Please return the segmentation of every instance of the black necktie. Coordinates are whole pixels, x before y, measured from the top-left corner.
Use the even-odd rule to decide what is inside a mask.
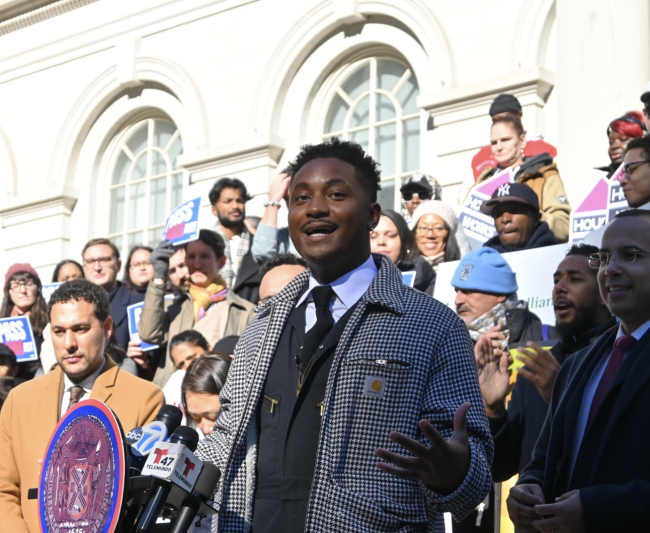
[[[300,365],[300,383],[302,383],[305,374],[315,354],[322,342],[334,325],[334,320],[331,312],[329,309],[329,303],[336,294],[330,285],[315,287],[311,292],[316,310],[316,322],[312,327],[305,335],[302,350]]]

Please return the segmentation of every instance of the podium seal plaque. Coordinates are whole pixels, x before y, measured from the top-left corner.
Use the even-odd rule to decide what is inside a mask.
[[[117,529],[125,488],[126,467],[124,437],[121,427],[115,415],[109,407],[100,401],[90,399],[78,403],[65,414],[58,424],[49,442],[43,462],[39,485],[39,521],[43,533],[114,533]]]

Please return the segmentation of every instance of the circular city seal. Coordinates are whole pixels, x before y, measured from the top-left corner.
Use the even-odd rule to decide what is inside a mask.
[[[65,414],[58,424],[49,442],[43,462],[39,485],[39,519],[43,533],[114,533],[118,525],[125,488],[126,467],[124,437],[122,429],[116,416],[108,406],[100,401],[90,399],[78,403]]]

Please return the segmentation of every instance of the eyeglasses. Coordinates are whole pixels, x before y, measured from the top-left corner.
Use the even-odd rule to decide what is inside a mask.
[[[431,199],[432,192],[423,190],[418,192],[406,191],[402,192],[402,196],[404,200],[408,202],[412,200],[414,195],[417,196],[421,200],[427,200]]]
[[[642,253],[650,253],[650,252],[633,248],[618,249],[614,253],[602,252],[595,254],[588,255],[588,260],[589,266],[593,269],[599,269],[607,266],[613,257],[618,265],[624,265],[634,263],[637,258],[637,254]]]
[[[642,160],[644,161],[639,161],[630,163],[628,164],[624,164],[623,168],[623,172],[626,176],[630,176],[635,168],[638,166],[645,164],[650,163],[650,160]]]
[[[419,233],[424,234],[429,234],[427,233],[432,232],[435,234],[442,234],[448,231],[446,227],[439,226],[433,227],[429,227],[424,225],[420,225],[416,227],[416,231]]]
[[[95,258],[83,259],[83,264],[85,267],[89,267],[94,265],[94,264],[98,262],[101,266],[105,266],[110,263],[115,259],[112,255],[108,257],[101,257]]]
[[[130,266],[130,268],[139,269],[139,268],[146,267],[152,264],[150,261],[141,261],[143,262],[133,263]]]
[[[20,287],[24,287],[28,289],[33,289],[36,285],[35,281],[29,279],[26,280],[22,280],[20,281],[16,280],[10,281],[9,286],[10,290],[15,291],[19,291]]]

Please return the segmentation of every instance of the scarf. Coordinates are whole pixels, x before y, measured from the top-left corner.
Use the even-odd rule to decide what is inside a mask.
[[[467,324],[472,341],[476,344],[480,338],[490,329],[497,325],[501,327],[501,332],[506,338],[500,341],[503,349],[506,350],[509,340],[509,336],[510,332],[506,320],[506,311],[510,309],[526,308],[526,302],[521,300],[514,302],[508,300],[498,304],[489,311]]]
[[[215,232],[221,236],[224,242],[224,254],[226,258],[226,262],[220,273],[225,281],[228,288],[234,287],[239,269],[243,258],[249,251],[251,244],[251,235],[245,225],[243,230],[239,235],[240,240],[237,252],[236,257],[231,257],[230,241],[225,234],[221,226],[218,222],[215,226]]]
[[[422,256],[431,266],[434,271],[437,272],[438,265],[444,261],[445,252],[444,251],[434,256]]]
[[[12,308],[10,316],[13,317],[25,316],[29,316],[30,312],[28,311],[24,314],[18,307],[14,305]]]
[[[207,288],[200,287],[191,283],[189,292],[193,300],[194,323],[197,323],[205,316],[207,311],[213,304],[226,299],[228,290],[226,286],[225,282],[220,275],[215,283],[210,284]]]

